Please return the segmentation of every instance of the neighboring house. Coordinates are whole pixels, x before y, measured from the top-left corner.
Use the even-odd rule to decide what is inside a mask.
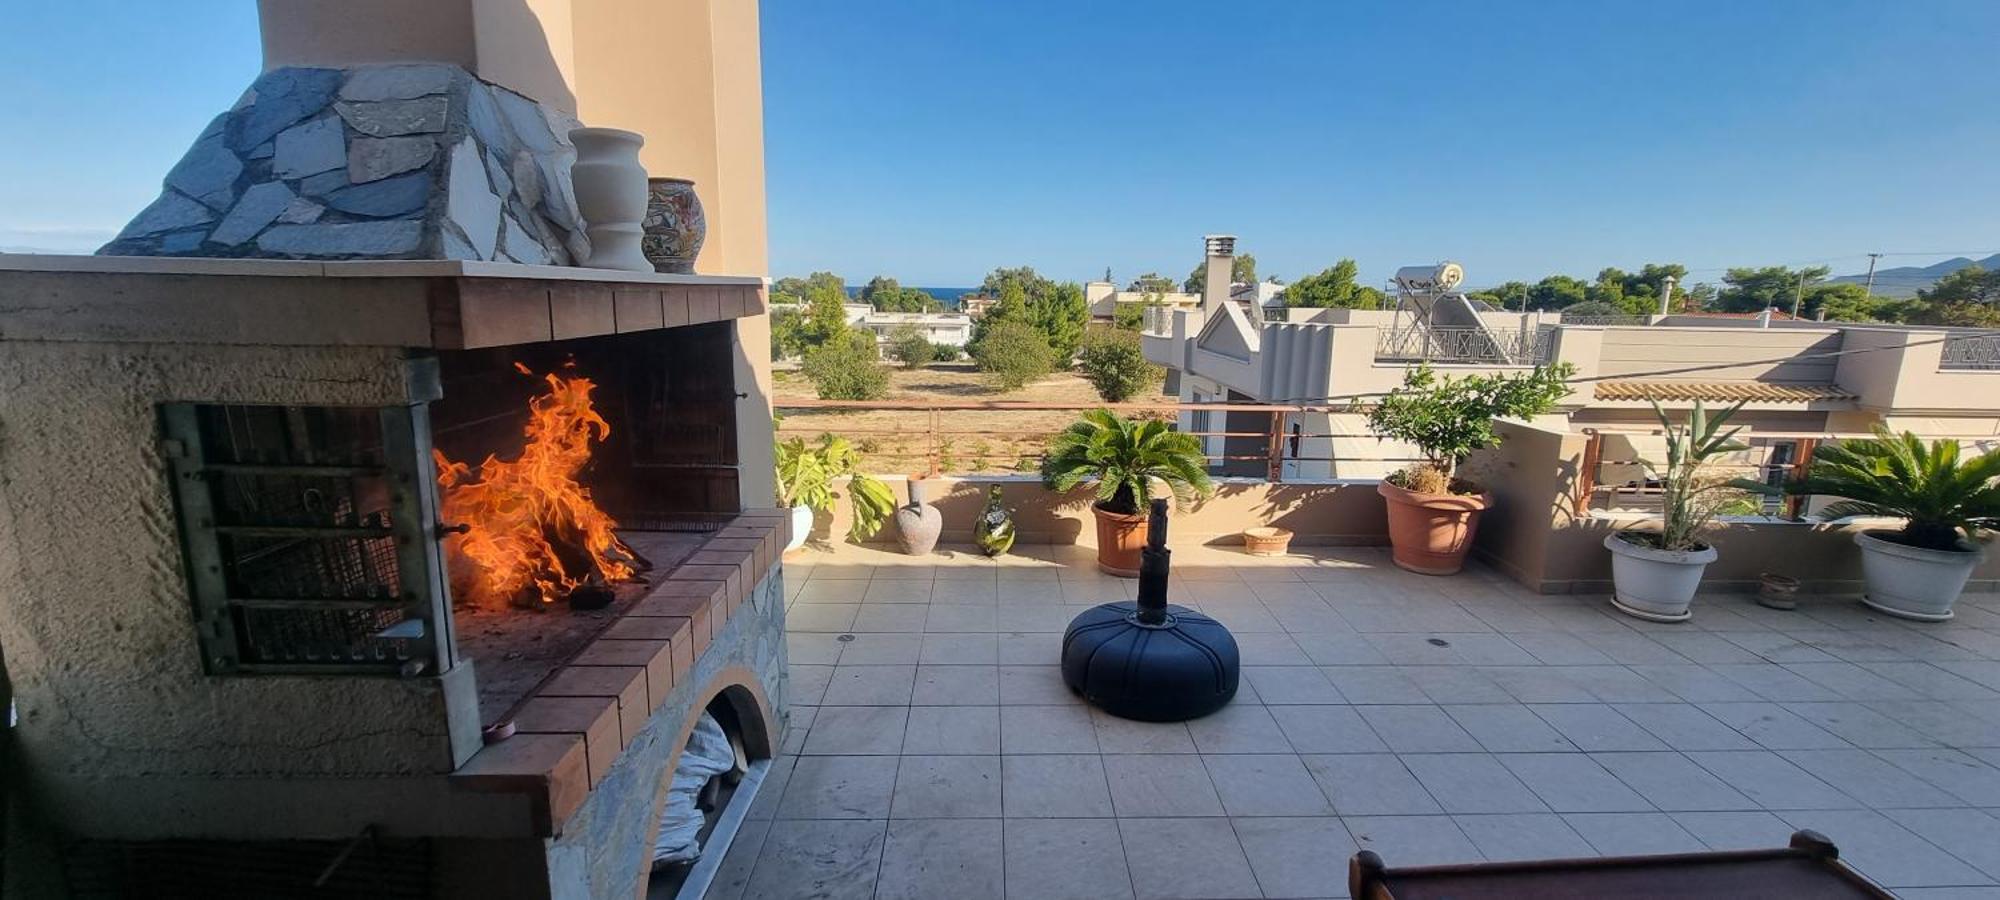
[[[1978,331],[1714,316],[1649,317],[1628,325],[1565,325],[1554,313],[1499,313],[1446,302],[1450,286],[1393,310],[1260,309],[1212,291],[1198,309],[1149,312],[1141,334],[1146,356],[1168,369],[1167,391],[1184,403],[1256,402],[1358,406],[1356,411],[1290,413],[1282,420],[1285,478],[1376,477],[1401,466],[1413,451],[1370,436],[1364,410],[1369,398],[1397,388],[1409,366],[1427,361],[1448,375],[1524,371],[1540,362],[1573,364],[1578,387],[1546,425],[1640,431],[1656,422],[1649,397],[1671,410],[1688,410],[1698,398],[1712,407],[1745,401],[1739,423],[1758,463],[1777,464],[1796,457],[1799,440],[1819,434],[1864,432],[1877,423],[1939,437],[2000,436],[2000,336]],[[1263,476],[1272,416],[1262,411],[1188,411],[1180,416],[1182,430],[1240,435],[1205,437],[1210,456],[1245,457],[1215,465],[1221,474]],[[1605,459],[1658,458],[1649,436],[1607,438]],[[1216,256],[1211,239],[1210,271],[1228,271],[1229,255]],[[1438,317],[1426,327],[1418,312],[1434,302]]]
[[[1179,309],[1193,309],[1201,304],[1201,295],[1183,292],[1152,292],[1118,289],[1112,282],[1094,281],[1084,285],[1085,298],[1092,318],[1107,321],[1113,319],[1115,309],[1122,305],[1156,305]]]
[[[886,344],[898,330],[906,326],[914,326],[924,333],[932,343],[963,347],[971,340],[972,317],[964,313],[922,313],[877,311],[870,304],[843,304],[850,327],[864,328],[876,334],[878,342]]]

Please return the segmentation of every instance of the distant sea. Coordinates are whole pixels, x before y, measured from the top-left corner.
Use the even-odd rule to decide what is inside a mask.
[[[970,287],[947,288],[927,287],[919,287],[918,290],[922,290],[938,300],[947,309],[959,309],[961,302],[961,298],[965,295],[978,292],[978,288]],[[858,297],[862,291],[862,286],[850,285],[847,290],[850,297]]]

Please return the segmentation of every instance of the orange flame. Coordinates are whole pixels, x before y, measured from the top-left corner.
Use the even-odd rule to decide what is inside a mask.
[[[551,603],[585,583],[628,580],[634,576],[633,553],[613,534],[617,523],[594,504],[589,491],[575,479],[591,457],[591,444],[609,436],[610,425],[592,406],[593,381],[582,377],[560,377],[553,373],[543,376],[549,389],[530,401],[525,445],[519,458],[508,462],[490,454],[477,468],[449,460],[441,451],[433,451],[442,490],[441,512],[445,521],[468,524],[471,529],[453,540],[452,548],[473,568],[468,600],[489,607]],[[522,374],[534,374],[517,362]]]

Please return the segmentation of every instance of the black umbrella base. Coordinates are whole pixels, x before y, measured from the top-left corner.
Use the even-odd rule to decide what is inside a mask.
[[[1241,658],[1234,638],[1220,622],[1184,607],[1167,605],[1165,623],[1154,626],[1139,622],[1137,603],[1121,602],[1095,606],[1075,617],[1064,635],[1061,668],[1066,685],[1088,702],[1113,715],[1134,720],[1166,722],[1200,718],[1228,704],[1238,689]]]

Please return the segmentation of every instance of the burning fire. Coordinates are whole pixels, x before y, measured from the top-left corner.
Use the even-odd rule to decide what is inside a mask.
[[[442,452],[434,451],[442,493],[443,519],[470,526],[451,546],[473,569],[468,599],[484,607],[553,603],[581,586],[631,579],[635,573],[633,552],[614,535],[615,521],[598,508],[576,476],[589,461],[592,445],[610,434],[609,424],[594,408],[590,397],[596,385],[587,378],[543,375],[548,390],[530,400],[525,446],[517,459],[507,461],[490,454],[476,467],[449,460]],[[523,375],[535,374],[524,365],[514,364]]]

